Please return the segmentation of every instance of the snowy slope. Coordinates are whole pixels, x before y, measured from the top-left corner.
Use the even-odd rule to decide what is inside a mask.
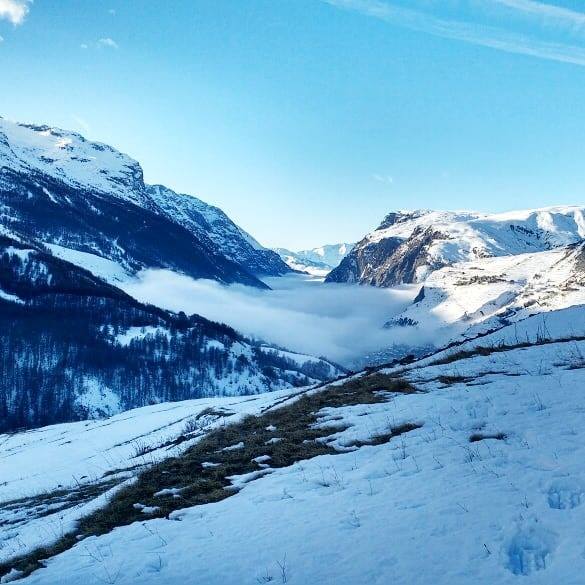
[[[51,252],[56,257],[88,270],[93,274],[111,284],[124,283],[132,278],[132,274],[123,268],[119,263],[109,260],[98,255],[68,248],[54,244],[47,244],[47,247]]]
[[[472,212],[456,212],[422,211],[390,213],[384,220],[378,229],[366,236],[328,277],[329,282],[356,282],[381,286],[390,286],[404,282],[421,282],[434,270],[460,262],[548,250],[575,243],[585,238],[585,208],[566,206],[491,215]]]
[[[585,243],[563,248],[557,248],[550,251],[479,259],[472,262],[462,262],[433,272],[426,280],[415,302],[385,325],[390,328],[408,328],[428,337],[431,333],[436,348],[464,337],[472,337],[523,319],[534,314],[542,314],[575,305],[585,305]]]
[[[232,478],[241,491],[223,501],[174,511],[168,519],[144,520],[78,543],[24,580],[23,584],[76,584],[81,574],[88,585],[109,579],[121,585],[152,584],[178,585],[194,579],[207,585],[278,583],[437,585],[552,584],[581,585],[585,560],[581,535],[585,516],[585,476],[582,463],[585,453],[585,431],[581,390],[585,383],[585,340],[560,340],[558,332],[575,322],[575,333],[585,333],[585,313],[582,307],[551,313],[554,324],[548,337],[531,346],[502,348],[437,361],[439,356],[411,366],[401,374],[420,391],[414,394],[393,394],[385,401],[323,408],[317,426],[336,426],[327,440],[337,451],[262,474],[260,479]],[[374,439],[407,423],[419,427],[379,443]]]
[[[354,244],[343,243],[341,244],[327,245],[312,249],[297,251],[293,251],[283,248],[276,248],[275,250],[290,267],[295,270],[308,273],[317,276],[326,276],[332,269],[336,268],[352,249]]]
[[[71,187],[92,191],[142,205],[147,201],[141,188],[143,177],[142,169],[136,161],[107,145],[89,141],[78,134],[46,126],[15,124],[0,117],[0,170],[5,169],[34,176],[39,175],[48,176]],[[59,194],[47,193],[47,197],[59,200]],[[4,180],[0,172],[0,181]]]
[[[199,237],[208,237],[221,250],[224,255],[234,262],[243,266],[253,274],[265,276],[279,276],[291,271],[276,253],[263,247],[253,237],[238,226],[220,209],[210,205],[193,196],[177,193],[163,186],[147,186],[147,191],[149,195],[167,217],[175,223],[182,225]]]
[[[244,416],[257,413],[292,393],[288,391],[241,398],[213,398],[155,405],[125,412],[106,420],[67,423],[15,434],[0,435],[0,464],[2,468],[2,482],[0,486],[0,563],[14,555],[47,543],[72,527],[75,520],[104,503],[106,497],[129,480],[136,471],[156,461],[180,454],[203,433],[222,424],[239,420]],[[59,490],[70,491],[69,496],[43,501],[43,494],[49,494]],[[77,501],[72,494],[82,495],[82,501]],[[7,502],[21,501],[11,508]],[[192,429],[185,437],[185,428]],[[176,440],[183,436],[185,440]]]

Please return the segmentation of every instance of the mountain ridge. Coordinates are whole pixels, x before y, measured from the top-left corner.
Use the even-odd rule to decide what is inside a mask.
[[[573,206],[557,206],[547,208],[492,214],[473,212],[449,212],[422,210],[407,212],[393,212],[387,215],[376,230],[367,234],[328,276],[326,282],[350,282],[380,286],[394,286],[398,284],[423,282],[426,277],[437,269],[463,261],[547,250],[575,243],[585,238],[585,207]]]
[[[238,283],[261,288],[267,287],[256,275],[282,275],[289,269],[273,252],[263,248],[219,210],[194,198],[192,203],[165,187],[166,200],[155,188],[145,184],[142,169],[137,161],[107,145],[89,141],[79,134],[46,126],[14,123],[0,118],[0,218],[4,232],[32,240],[94,254],[115,262],[132,273],[148,268],[165,268],[182,272],[196,278],[210,278],[226,284]],[[193,213],[179,212],[180,207],[199,207]],[[210,214],[214,214],[214,221],[208,221]]]
[[[318,276],[324,276],[339,265],[343,259],[349,254],[354,245],[349,243],[342,243],[338,244],[330,244],[306,250],[294,251],[284,248],[276,248],[274,249],[285,262],[288,266],[297,271],[304,272]]]

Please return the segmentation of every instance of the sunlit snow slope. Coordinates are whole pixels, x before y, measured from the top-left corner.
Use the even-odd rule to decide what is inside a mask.
[[[581,535],[585,514],[585,475],[582,464],[585,453],[585,431],[581,390],[585,385],[585,313],[580,306],[530,318],[477,341],[469,342],[403,368],[372,371],[335,384],[331,394],[320,388],[311,394],[326,393],[314,427],[323,429],[332,452],[282,468],[272,467],[270,457],[256,457],[258,474],[230,478],[236,493],[220,502],[178,509],[167,518],[147,519],[156,510],[142,507],[143,519],[102,536],[87,538],[55,558],[22,582],[29,584],[77,583],[81,574],[89,585],[115,576],[117,584],[182,584],[194,578],[204,584],[309,583],[348,585],[376,583],[462,585],[581,583],[585,560]],[[269,427],[274,440],[291,441],[282,429]],[[246,449],[246,438],[233,449]],[[264,412],[262,426],[274,412]],[[210,464],[219,455],[209,453]]]

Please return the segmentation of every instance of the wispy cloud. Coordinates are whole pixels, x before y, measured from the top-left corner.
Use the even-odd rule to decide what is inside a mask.
[[[405,8],[379,0],[320,0],[338,8],[355,11],[374,18],[419,32],[500,50],[506,52],[536,57],[543,59],[585,66],[585,47],[559,42],[549,42],[488,25],[441,18],[421,10]],[[542,17],[547,6],[541,3],[528,0],[492,0],[500,4],[507,3],[511,9],[513,4],[527,6],[535,10],[540,7]],[[564,11],[560,7],[548,6],[550,8]],[[575,16],[581,14],[571,11],[567,11]]]
[[[394,179],[392,176],[388,175],[377,174],[373,174],[372,177],[375,181],[388,185],[392,185],[394,183]]]
[[[118,43],[112,39],[108,37],[106,38],[102,38],[98,40],[98,45],[101,47],[111,48],[114,49],[118,49],[119,47]]]
[[[21,25],[28,13],[30,1],[28,0],[0,0],[0,19],[4,19],[9,21],[15,25]]]
[[[533,0],[488,0],[492,3],[518,11],[525,14],[542,18],[554,21],[558,23],[576,27],[582,27],[585,23],[585,13],[554,5]]]
[[[87,121],[83,118],[80,116],[74,114],[73,116],[72,114],[72,119],[76,125],[77,126],[82,129],[82,131],[86,133],[87,134],[91,132],[91,127]]]

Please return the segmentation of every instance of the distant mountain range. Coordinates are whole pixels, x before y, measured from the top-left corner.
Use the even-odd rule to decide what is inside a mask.
[[[307,250],[303,250],[295,252],[284,248],[276,248],[275,250],[289,267],[297,271],[304,272],[317,276],[325,276],[338,266],[346,256],[350,253],[355,244],[345,243],[338,244],[327,245]]]
[[[400,353],[428,351],[430,347],[440,348],[450,343],[481,336],[533,316],[585,303],[585,207],[565,206],[490,215],[472,212],[449,212],[429,211],[395,212],[388,215],[378,229],[364,237],[327,277],[325,282],[340,282],[389,287],[405,284],[420,285],[420,290],[412,305],[400,314],[394,316],[385,324],[386,328],[395,330],[398,339],[404,339],[404,345],[379,351],[379,355],[368,357],[371,362],[384,362]]]

